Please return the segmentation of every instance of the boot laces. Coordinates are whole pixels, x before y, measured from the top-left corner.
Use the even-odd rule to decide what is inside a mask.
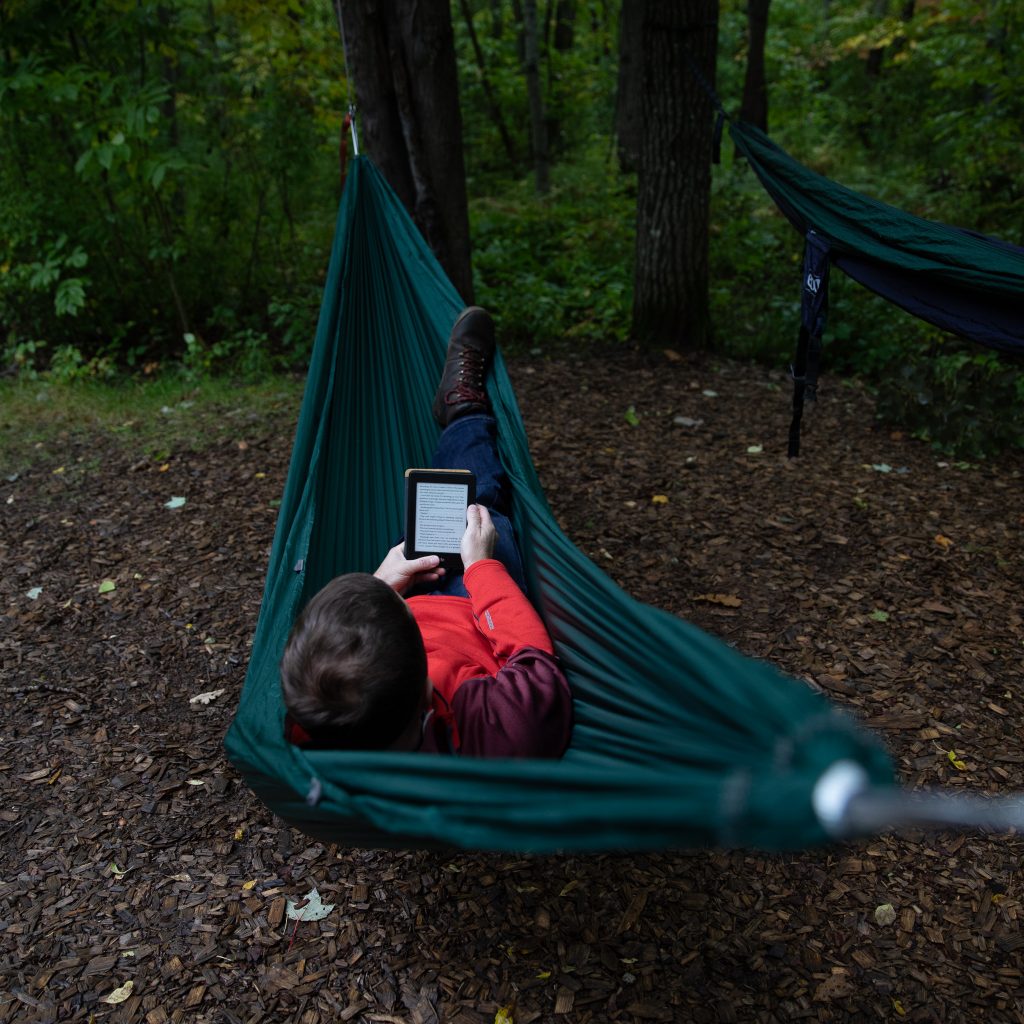
[[[484,378],[486,366],[486,359],[483,353],[476,348],[466,347],[460,352],[458,362],[458,378],[456,384],[445,394],[445,404],[453,405],[468,401],[482,403],[486,401],[484,389]]]

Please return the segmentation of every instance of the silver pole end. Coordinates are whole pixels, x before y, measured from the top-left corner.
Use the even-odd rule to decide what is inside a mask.
[[[852,760],[841,760],[832,764],[819,778],[812,792],[812,806],[823,828],[833,837],[841,837],[847,833],[847,813],[851,800],[868,788],[869,778],[862,766]]]

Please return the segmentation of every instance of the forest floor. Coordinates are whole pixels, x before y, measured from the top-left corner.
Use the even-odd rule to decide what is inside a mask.
[[[504,1007],[514,1022],[1024,1021],[1022,839],[976,832],[906,833],[772,857],[748,850],[561,857],[362,851],[310,842],[259,805],[225,758],[221,743],[241,688],[294,427],[294,399],[255,407],[169,408],[166,417],[194,417],[196,442],[161,452],[140,447],[131,431],[61,430],[0,476],[0,663],[8,710],[0,756],[0,1022],[381,1022],[491,1024]],[[797,468],[784,460],[790,392],[782,374],[729,362],[700,363],[620,350],[581,358],[513,359],[510,366],[541,480],[565,532],[625,588],[825,691],[880,733],[906,782],[990,793],[1024,790],[1024,624],[1021,605],[1024,460],[1016,454],[969,466],[874,422],[871,399],[862,388],[829,378]],[[314,888],[336,909],[319,923],[288,921],[285,906]],[[223,689],[206,704],[189,699]]]

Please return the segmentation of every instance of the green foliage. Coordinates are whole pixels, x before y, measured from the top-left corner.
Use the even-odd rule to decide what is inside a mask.
[[[503,345],[515,348],[627,337],[630,313],[635,206],[628,187],[608,164],[608,151],[593,149],[572,166],[555,166],[551,194],[538,199],[528,179],[507,187],[504,197],[472,199],[470,206],[474,251],[474,284],[477,300],[499,312]]]
[[[910,358],[892,366],[890,373],[880,380],[878,387],[878,412],[885,420],[902,425],[920,438],[932,442],[937,449],[965,457],[983,457],[1009,447],[1024,447],[1024,377],[1019,360],[1013,365],[993,353],[965,347],[958,343],[922,342],[912,352]]]
[[[10,351],[79,351],[86,366],[96,356],[114,355],[126,362],[177,355],[194,367],[185,336],[209,336],[211,347],[223,342],[252,366],[254,338],[265,338],[272,327],[271,308],[304,292],[325,263],[336,193],[336,130],[345,101],[337,73],[341,47],[330,7],[279,0],[259,4],[235,0],[57,5],[18,0],[0,11],[5,46],[0,54],[0,204],[0,323]],[[228,305],[235,313],[234,335],[223,333],[214,312]],[[73,368],[66,358],[58,364],[62,374]]]

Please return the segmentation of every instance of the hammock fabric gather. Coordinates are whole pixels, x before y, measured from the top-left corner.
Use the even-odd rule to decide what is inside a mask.
[[[504,459],[514,490],[514,517],[532,599],[545,620],[574,693],[575,729],[570,747],[562,761],[484,760],[437,755],[302,750],[285,742],[278,662],[294,618],[306,601],[337,573],[374,570],[401,530],[404,469],[428,464],[439,431],[429,412],[449,331],[463,304],[392,190],[365,156],[352,163],[339,213],[321,313],[246,682],[225,744],[230,758],[259,797],[286,821],[315,838],[363,847],[438,847],[541,852],[678,848],[710,845],[797,849],[829,838],[811,803],[816,782],[838,761],[859,764],[874,788],[894,787],[891,763],[874,739],[825,698],[665,612],[639,603],[624,593],[564,536],[546,504],[530,458],[524,427],[500,352],[489,384]]]

